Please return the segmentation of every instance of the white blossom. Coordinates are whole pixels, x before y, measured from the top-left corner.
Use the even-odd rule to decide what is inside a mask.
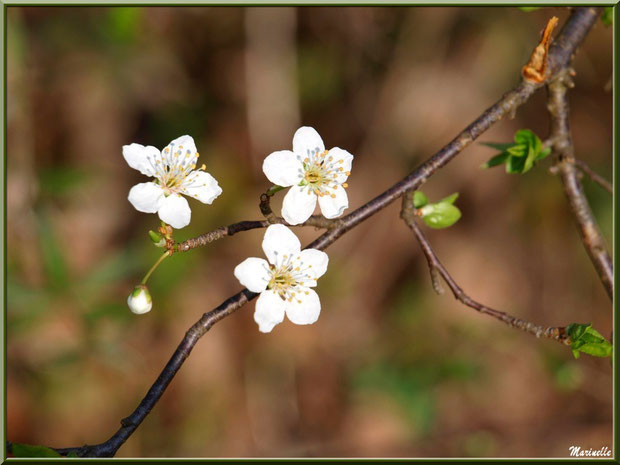
[[[274,326],[282,322],[285,314],[293,323],[301,325],[311,324],[318,320],[321,308],[318,294],[311,288],[316,286],[318,278],[326,272],[328,261],[327,253],[314,249],[301,250],[300,241],[292,231],[284,225],[277,224],[267,227],[262,246],[267,259],[251,257],[239,264],[234,271],[235,277],[249,290],[260,294],[256,303],[254,318],[261,332],[270,332]]]
[[[183,228],[189,224],[191,217],[191,212],[188,202],[181,194],[194,198],[209,205],[223,192],[215,178],[208,173],[204,171],[205,165],[196,170],[196,163],[199,156],[193,138],[186,134],[174,140],[160,152],[157,148],[134,143],[123,146],[123,155],[129,166],[139,171],[146,176],[154,177],[155,181],[137,184],[130,190],[128,199],[137,210],[146,213],[158,213],[161,220],[177,229]]]
[[[284,198],[282,209],[282,215],[289,224],[294,225],[302,223],[308,219],[315,210],[317,199],[322,213],[326,218],[335,218],[341,216],[348,205],[348,199],[345,189],[349,185],[345,182],[350,174],[353,159],[353,155],[344,150],[337,147],[325,151],[324,143],[317,131],[310,127],[301,127],[296,132],[293,138],[293,151],[287,150],[273,152],[264,159],[263,170],[268,179],[278,186],[291,187]]]

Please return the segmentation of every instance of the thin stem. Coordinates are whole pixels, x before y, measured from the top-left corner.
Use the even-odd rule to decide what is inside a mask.
[[[159,258],[149,270],[144,277],[141,282],[144,286],[153,272],[163,261],[165,259],[171,255],[173,251],[169,250],[168,250],[162,254]]]
[[[578,166],[580,170],[589,176],[592,181],[596,183],[603,188],[613,195],[613,188],[611,183],[601,176],[592,170],[586,163],[581,160],[575,158],[572,162],[577,166]]]
[[[273,185],[267,190],[265,194],[270,197],[272,197],[276,193],[286,188],[286,187],[275,185]]]
[[[434,287],[437,286],[437,275],[441,276],[452,292],[455,298],[465,305],[481,313],[492,317],[508,325],[539,337],[543,336],[567,345],[571,343],[564,327],[543,327],[492,308],[478,302],[469,297],[455,281],[440,261],[423,232],[416,222],[416,217],[412,201],[413,190],[403,195],[403,204],[401,210],[401,217],[416,237],[426,258]]]

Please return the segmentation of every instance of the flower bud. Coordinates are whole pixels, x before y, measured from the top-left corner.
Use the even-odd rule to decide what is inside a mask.
[[[142,314],[146,313],[150,311],[152,307],[152,299],[149,291],[146,285],[141,284],[141,285],[136,286],[132,292],[129,296],[127,300],[128,305],[131,311],[136,314]]]

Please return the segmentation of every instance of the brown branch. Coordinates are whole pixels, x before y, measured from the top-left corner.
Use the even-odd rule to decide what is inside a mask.
[[[492,308],[478,302],[469,297],[455,281],[440,261],[431,246],[425,235],[416,222],[416,216],[413,204],[413,190],[403,194],[403,199],[401,211],[401,217],[416,237],[426,258],[434,287],[437,287],[437,275],[441,276],[452,292],[455,298],[465,305],[483,314],[491,316],[513,328],[519,329],[539,337],[543,336],[567,345],[571,344],[565,327],[543,327]]]
[[[533,94],[542,84],[523,82],[506,94],[460,133],[457,137],[409,175],[366,204],[334,223],[326,232],[307,247],[323,250],[345,233],[385,207],[408,191],[416,188],[421,185],[434,173],[450,161],[485,131],[507,114],[511,114]],[[199,339],[218,321],[232,313],[257,295],[246,289],[228,299],[215,309],[205,314],[186,334],[170,360],[135,411],[122,422],[122,426],[110,439],[98,445],[55,449],[64,456],[73,451],[79,456],[104,457],[113,456],[116,452],[144,419],[160,398],[168,385],[182,365]],[[582,7],[574,10],[549,52],[547,72],[551,77],[567,66],[572,55],[596,20],[603,8]],[[233,234],[239,231],[266,227],[269,223],[258,222],[236,223],[238,230],[229,226],[196,238],[196,246]]]
[[[557,156],[556,168],[560,175],[569,204],[577,224],[583,244],[610,298],[613,299],[613,265],[602,236],[597,225],[581,184],[578,171],[576,167],[569,120],[569,110],[567,94],[567,87],[571,84],[566,81],[568,77],[564,72],[548,84],[548,107],[551,119],[551,138],[553,142],[553,149]]]
[[[283,218],[274,216],[268,220],[244,221],[221,227],[193,238],[188,239],[182,242],[171,245],[172,250],[180,252],[185,252],[208,244],[224,237],[232,236],[237,233],[257,229],[266,228],[272,224],[282,224],[292,227],[300,227],[309,226],[322,229],[328,229],[337,224],[337,221],[327,219],[319,215],[313,215],[305,222],[298,225],[290,226]]]

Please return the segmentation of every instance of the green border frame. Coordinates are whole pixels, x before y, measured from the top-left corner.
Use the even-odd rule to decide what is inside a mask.
[[[3,285],[0,294],[4,309],[1,324],[3,355],[1,359],[3,380],[0,390],[3,419],[1,426],[1,436],[5,445],[7,440],[7,403],[5,382],[7,378],[6,363],[7,358],[6,347],[7,336],[6,257],[7,245],[6,241],[7,221],[6,211],[7,137],[7,8],[11,6],[109,7],[148,6],[232,6],[236,7],[251,6],[453,6],[491,6],[495,7],[542,6],[548,7],[561,6],[614,6],[613,42],[614,46],[613,59],[613,136],[612,181],[614,188],[620,173],[620,166],[617,159],[620,110],[618,104],[618,65],[619,36],[616,26],[620,18],[620,6],[617,0],[604,0],[593,2],[569,0],[525,1],[513,2],[457,0],[432,2],[409,0],[348,0],[331,1],[327,0],[238,0],[220,1],[186,0],[179,2],[164,0],[112,2],[104,0],[76,1],[34,0],[25,1],[15,0],[0,0],[0,22],[3,28],[1,47],[3,52],[1,82],[3,90],[0,99],[3,110],[3,126],[0,137],[0,142],[3,148],[1,208],[0,253],[3,268]],[[333,461],[373,463],[396,462],[461,462],[465,463],[492,462],[563,463],[574,460],[602,463],[618,463],[618,404],[616,399],[618,379],[617,358],[620,354],[619,344],[614,344],[614,357],[612,361],[613,391],[613,443],[612,458],[520,458],[391,458],[387,459],[369,458],[342,459],[324,458],[273,459],[255,458],[241,459],[237,458],[223,459],[188,458],[176,459],[172,458],[124,459],[102,458],[88,459],[88,462],[111,463],[156,462],[172,461],[179,463],[194,463],[201,461],[234,463],[257,462],[277,462],[281,463]],[[41,463],[41,461],[83,463],[85,459],[52,458],[48,459],[7,458],[5,446],[0,455],[2,462]],[[617,193],[615,188],[612,202],[613,216],[613,226],[612,253],[616,265],[620,258],[620,253],[616,247],[618,208]],[[618,309],[617,300],[614,295],[613,304],[613,326],[615,335],[620,333],[620,326],[616,317]],[[614,272],[614,289],[618,284],[618,276]]]

